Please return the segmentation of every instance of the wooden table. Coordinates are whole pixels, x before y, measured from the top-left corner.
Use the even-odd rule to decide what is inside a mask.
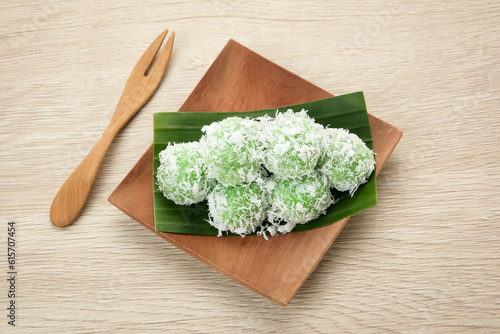
[[[206,332],[406,332],[411,333],[474,332],[500,332],[500,204],[499,130],[500,74],[500,6],[496,1],[456,2],[363,1],[354,6],[350,0],[328,4],[323,1],[198,1],[188,2],[120,1],[84,4],[49,0],[25,2],[2,1],[0,39],[1,147],[0,258],[0,332],[13,329],[7,324],[8,290],[7,236],[8,221],[16,222],[16,329],[22,333],[87,332],[105,333]],[[309,279],[286,308],[275,304],[219,274],[151,233],[109,203],[106,199],[152,142],[152,112],[177,110],[230,38],[336,95],[364,90],[370,113],[402,129],[406,133],[377,179],[379,205],[352,217]],[[109,151],[83,214],[71,228],[59,229],[50,224],[48,211],[56,191],[96,142],[110,118],[131,69],[150,42],[166,27],[176,31],[176,41],[166,78],[153,98],[116,138]]]

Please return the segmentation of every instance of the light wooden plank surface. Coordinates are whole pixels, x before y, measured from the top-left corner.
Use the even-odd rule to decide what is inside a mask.
[[[17,221],[17,331],[25,333],[84,332],[107,333],[170,332],[286,332],[327,333],[345,331],[361,333],[382,332],[431,333],[474,331],[488,333],[500,332],[500,204],[499,129],[500,81],[500,4],[496,1],[360,1],[252,1],[116,1],[80,3],[46,0],[0,2],[0,93],[3,101],[0,111],[0,185],[0,255],[0,332],[13,329],[7,325],[7,221]],[[353,217],[323,260],[287,308],[278,306],[210,269],[154,235],[107,202],[107,197],[152,142],[152,112],[177,110],[230,37],[335,95],[364,90],[370,112],[406,132],[378,179],[379,205]],[[177,32],[174,49],[166,78],[149,104],[125,127],[112,144],[82,216],[71,228],[58,229],[49,224],[49,206],[59,187],[96,142],[111,117],[128,75],[146,47],[166,27]]]

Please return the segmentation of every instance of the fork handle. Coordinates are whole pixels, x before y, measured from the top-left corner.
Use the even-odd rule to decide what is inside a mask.
[[[82,211],[87,200],[103,160],[110,145],[116,135],[121,128],[117,123],[112,121],[90,152],[68,178],[58,192],[54,199],[50,209],[50,219],[53,224],[58,227],[65,227],[71,225],[78,217]]]

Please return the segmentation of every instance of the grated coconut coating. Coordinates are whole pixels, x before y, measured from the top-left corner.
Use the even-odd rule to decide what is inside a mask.
[[[317,218],[326,211],[329,206],[334,203],[325,175],[315,172],[313,174],[304,176],[299,178],[287,179],[276,177],[272,177],[273,187],[271,191],[271,205],[268,215],[269,222],[279,222],[284,221],[288,223],[286,226],[278,226],[278,232],[285,233],[291,231],[296,224],[303,224]]]
[[[262,223],[266,216],[268,205],[268,200],[266,192],[262,185],[256,182],[245,185],[225,186],[219,183],[208,196],[209,216],[209,223],[219,230],[219,236],[225,231],[227,231],[244,236],[255,231],[256,227]]]
[[[220,237],[224,232],[231,232],[243,236],[255,232],[267,239],[267,234],[290,233],[296,225],[307,223],[325,213],[329,206],[336,203],[329,188],[354,193],[361,184],[365,183],[375,168],[374,154],[358,136],[343,129],[324,128],[307,115],[305,110],[295,113],[290,109],[283,113],[277,113],[275,118],[267,116],[259,118],[260,122],[248,118],[230,117],[201,128],[205,135],[197,142],[170,145],[158,155],[161,163],[157,173],[157,183],[164,196],[177,204],[186,205],[208,200],[209,223],[218,229]]]
[[[200,202],[204,200],[210,190],[211,183],[206,176],[206,168],[203,157],[201,153],[201,146],[199,142],[188,142],[190,143],[168,144],[167,148],[159,153],[160,166],[157,171],[157,183],[166,198],[171,200],[180,205],[188,205]]]
[[[208,126],[204,126],[202,130],[205,134],[202,140],[204,147],[203,153],[205,157],[208,170],[208,177],[213,178],[225,185],[237,185],[251,182],[260,177],[263,156],[262,145],[259,123],[249,118],[230,117],[218,122],[214,122]]]
[[[295,113],[290,109],[285,113],[277,113],[276,117],[265,122],[264,130],[266,138],[265,167],[278,176],[284,178],[293,178],[311,174],[314,170],[321,153],[323,127],[308,116],[305,110]]]
[[[355,192],[360,185],[366,182],[373,171],[375,167],[375,161],[374,154],[356,134],[350,133],[346,130],[337,128],[333,129],[328,128],[324,130],[324,154],[320,159],[318,166],[318,170],[322,172],[328,179],[330,186],[340,191],[349,191],[351,195]]]

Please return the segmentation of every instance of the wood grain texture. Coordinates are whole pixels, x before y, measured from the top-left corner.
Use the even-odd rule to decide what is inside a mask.
[[[0,112],[0,216],[1,226],[0,309],[6,308],[6,221],[18,221],[18,324],[16,333],[218,333],[229,332],[320,333],[343,332],[368,333],[500,333],[500,259],[497,251],[500,238],[499,210],[500,157],[498,107],[500,100],[500,7],[497,1],[359,1],[208,1],[109,1],[105,2],[0,1],[0,92],[3,100]],[[378,177],[378,205],[351,218],[317,267],[286,308],[275,304],[221,275],[150,232],[106,200],[152,142],[153,111],[178,111],[227,41],[232,38],[327,91],[341,94],[364,90],[369,112],[406,132]],[[53,227],[49,220],[49,207],[61,184],[97,141],[107,125],[130,72],[150,40],[166,27],[176,31],[175,47],[165,79],[152,99],[116,137],[106,156],[86,206],[77,222],[64,230]],[[0,333],[15,332],[7,327],[5,313],[1,312]]]
[[[258,236],[220,238],[216,237],[167,233],[156,233],[161,237],[225,275],[250,289],[281,305],[286,306],[312,272],[347,222],[347,218],[320,229],[272,237],[268,240]],[[179,111],[244,111],[273,108],[307,102],[333,96],[327,92],[257,54],[233,40],[230,40],[181,107]],[[109,197],[109,201],[150,230],[155,231],[155,226],[152,198],[153,182],[153,155],[151,146],[141,159]],[[384,164],[402,136],[402,131],[370,115],[370,126],[372,131],[377,162],[377,174],[381,171]],[[133,181],[138,179],[142,181],[149,180],[141,184]]]

